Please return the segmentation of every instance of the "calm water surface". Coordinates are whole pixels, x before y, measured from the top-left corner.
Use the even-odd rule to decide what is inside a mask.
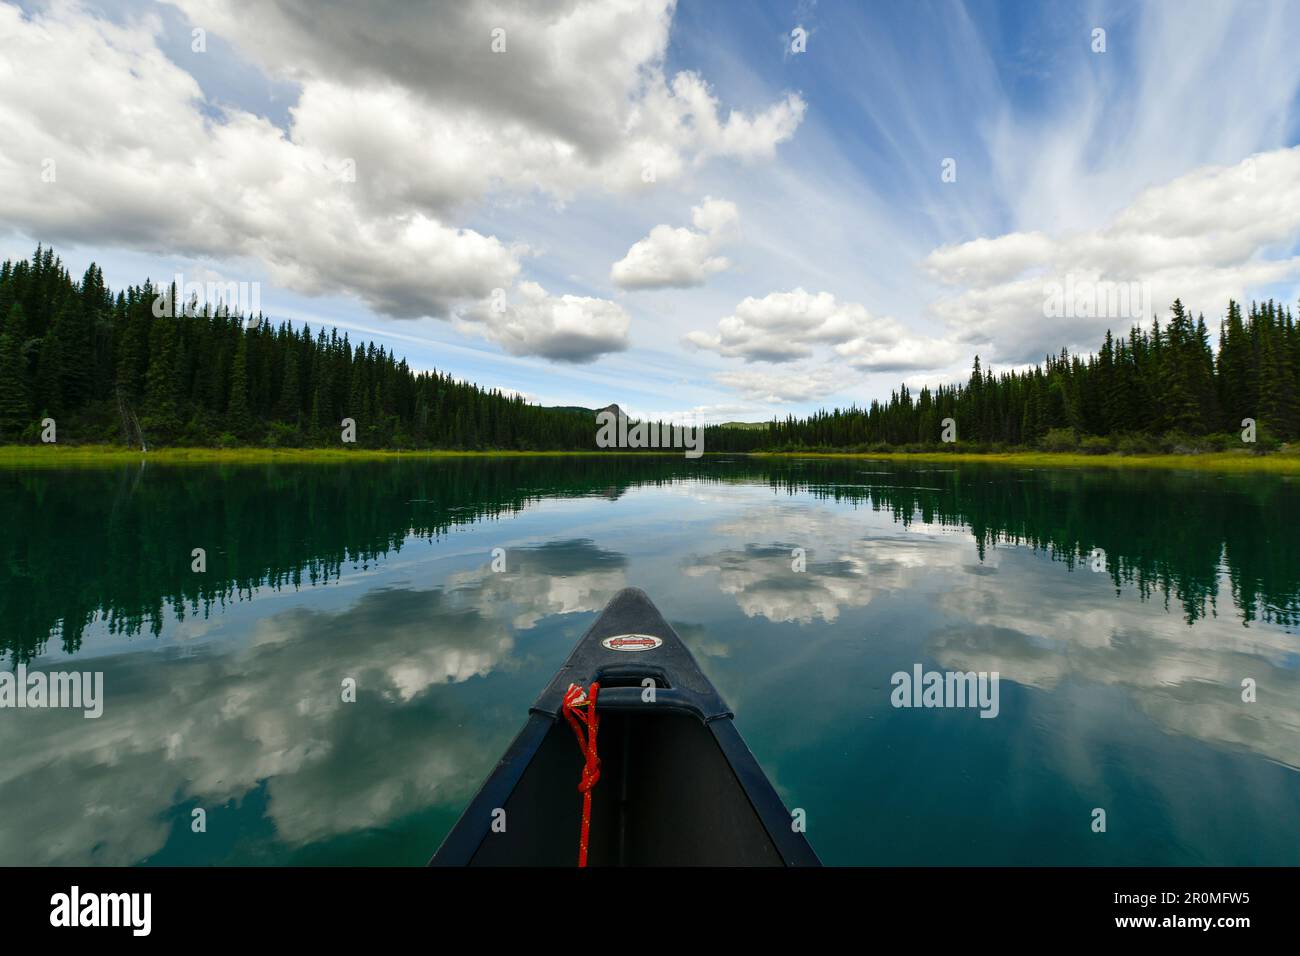
[[[806,810],[809,838],[827,864],[1300,864],[1300,485],[1286,478],[1010,469],[963,465],[601,457],[259,467],[208,466],[0,472],[0,642],[4,669],[103,671],[106,705],[96,721],[65,710],[0,710],[0,864],[423,864],[523,722],[528,706],[609,597],[628,584],[647,590],[736,712],[738,727],[789,806]],[[890,675],[919,663],[927,669],[1000,672],[1000,712],[894,709]],[[358,682],[357,702],[340,702],[344,678]],[[192,572],[192,549],[206,548],[207,572]],[[207,833],[191,832],[194,809],[207,811]],[[1090,829],[1096,807],[1107,811],[1107,832]],[[1241,701],[1245,678],[1257,682],[1257,702]],[[505,549],[506,571],[491,571],[493,548]],[[795,548],[806,552],[806,572],[791,570]],[[1093,549],[1104,551],[1105,571],[1093,572]]]

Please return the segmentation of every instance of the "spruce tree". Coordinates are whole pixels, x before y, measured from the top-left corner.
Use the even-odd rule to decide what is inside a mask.
[[[248,399],[248,337],[236,327],[237,341],[231,375],[229,396],[225,419],[227,430],[241,440],[249,437],[252,423]]]
[[[25,362],[21,352],[18,336],[12,330],[25,329],[24,309],[16,301],[11,307],[0,338],[0,430],[6,438],[15,437],[32,422],[30,403],[30,394],[26,378]]]

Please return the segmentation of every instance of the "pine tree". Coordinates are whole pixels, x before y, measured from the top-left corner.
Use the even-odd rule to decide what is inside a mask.
[[[147,369],[142,421],[152,441],[165,443],[174,439],[181,427],[178,394],[180,378],[179,339],[176,320],[164,315],[153,320],[149,341],[150,362]]]
[[[1258,411],[1250,406],[1249,391],[1249,380],[1251,365],[1251,350],[1249,338],[1242,320],[1240,304],[1230,300],[1226,322],[1221,327],[1219,352],[1217,360],[1219,403],[1223,412],[1221,426],[1231,431],[1240,428],[1241,419],[1248,417],[1256,417]]]
[[[116,371],[116,387],[126,402],[133,404],[139,400],[143,393],[148,360],[148,339],[154,299],[156,294],[152,286],[147,282],[141,291],[131,290],[134,294],[128,298],[124,317]]]
[[[68,336],[68,327],[64,320],[65,312],[61,310],[41,340],[39,347],[35,380],[35,398],[38,411],[45,415],[59,416],[63,408],[62,384],[65,361],[64,349]]]
[[[25,317],[22,305],[16,302],[11,305],[0,339],[0,431],[7,437],[15,437],[31,423],[30,394],[26,379],[25,363],[21,351],[18,337],[13,330],[25,330]]]
[[[248,399],[248,337],[241,333],[238,337],[232,369],[230,392],[225,418],[227,430],[241,440],[247,438],[251,430],[252,422]]]
[[[1162,424],[1165,429],[1192,433],[1200,431],[1201,420],[1195,398],[1194,368],[1191,359],[1193,352],[1193,332],[1190,319],[1180,300],[1176,299],[1171,308],[1171,318],[1166,331],[1159,380],[1162,393],[1164,412]]]
[[[290,346],[284,349],[284,372],[279,395],[275,410],[275,418],[298,426],[301,406],[297,351],[293,346],[297,343],[291,341]],[[288,336],[292,341],[292,334]]]

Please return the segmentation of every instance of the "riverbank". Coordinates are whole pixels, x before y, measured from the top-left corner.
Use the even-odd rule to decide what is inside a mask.
[[[133,464],[147,461],[165,464],[293,464],[453,458],[494,458],[622,456],[681,457],[681,451],[495,451],[347,449],[339,448],[161,448],[146,453],[120,446],[0,445],[0,467],[55,467]],[[996,453],[939,452],[752,452],[750,458],[823,458],[938,463],[979,463],[1041,468],[1096,468],[1193,470],[1220,473],[1259,473],[1300,474],[1300,454],[1291,452],[1259,455],[1244,451],[1185,454],[1122,455],[1021,451]],[[721,452],[705,454],[732,457],[743,453]]]
[[[609,455],[682,457],[682,451],[537,451],[393,450],[349,448],[160,448],[146,452],[121,446],[99,445],[75,446],[51,444],[47,445],[0,445],[0,467],[14,466],[51,467],[105,464],[111,465],[153,462],[168,464],[193,464],[338,463],[346,461],[412,460],[444,458],[467,458],[597,457]]]
[[[939,463],[983,463],[1042,468],[1097,468],[1194,470],[1218,473],[1261,473],[1300,474],[1300,453],[1274,453],[1260,455],[1244,451],[1179,454],[1125,455],[1114,454],[1094,455],[1073,453],[1017,451],[997,453],[932,452],[874,452],[852,453],[830,452],[754,452],[752,457],[845,459]]]

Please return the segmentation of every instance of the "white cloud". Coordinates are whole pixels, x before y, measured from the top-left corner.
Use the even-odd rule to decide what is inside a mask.
[[[1294,55],[1296,18],[1286,4],[1206,4],[1193,19],[1175,4],[1146,4],[1117,16],[1123,5],[1109,4],[1111,13],[1081,5],[1064,22],[1071,28],[1091,29],[1091,19],[1123,19],[1121,49],[1099,56],[1054,58],[1045,91],[1050,109],[1023,110],[1004,98],[984,132],[989,154],[995,158],[993,188],[1019,231],[1056,230],[1062,222],[1091,230],[1106,222],[1146,187],[1170,181],[1192,169],[1235,163],[1247,154],[1293,143],[1296,95],[1300,87],[1300,63]],[[997,101],[996,61],[986,54],[986,73]]]
[[[719,424],[724,422],[766,420],[766,411],[753,403],[724,403],[699,405],[686,409],[671,411],[659,417],[667,421],[709,424]]]
[[[702,204],[692,209],[693,229],[656,225],[646,238],[635,243],[623,259],[613,265],[610,272],[611,280],[624,289],[683,288],[703,285],[708,277],[729,267],[729,259],[714,255],[717,248],[733,236],[739,218],[735,203],[706,197]]]
[[[834,393],[844,385],[844,372],[829,365],[789,367],[769,370],[750,368],[721,372],[714,377],[719,383],[740,393],[745,397],[754,401],[772,404],[813,401]]]
[[[373,214],[360,191],[340,177],[342,157],[289,138],[267,120],[232,109],[215,121],[200,113],[202,94],[193,78],[167,59],[156,46],[157,22],[149,19],[123,28],[90,16],[76,7],[61,5],[27,19],[13,6],[0,5],[0,47],[4,47],[5,95],[0,102],[0,222],[46,241],[108,243],[199,257],[260,260],[277,283],[311,295],[349,291],[380,312],[400,317],[445,316],[451,301],[478,297],[511,283],[519,271],[518,252],[497,239],[451,225],[416,209],[402,215]],[[53,162],[53,182],[41,181],[47,160]]]
[[[327,17],[308,4],[179,0],[192,21],[300,87],[287,130],[240,108],[207,101],[196,79],[161,52],[162,18],[149,15],[120,26],[67,2],[25,16],[16,6],[0,3],[0,83],[0,226],[48,242],[118,247],[225,262],[255,262],[278,286],[307,295],[350,294],[386,316],[450,318],[457,308],[517,283],[528,247],[458,225],[472,204],[497,194],[565,200],[582,190],[642,189],[715,157],[761,160],[792,135],[805,113],[802,99],[792,94],[752,113],[724,110],[703,79],[690,72],[667,78],[662,70],[674,5],[668,0],[564,1],[538,6],[480,2],[452,4],[435,16],[386,0],[357,7],[335,6]],[[520,287],[526,309],[511,323],[489,323],[490,337],[514,353],[581,361],[626,346],[626,316],[611,303],[567,297],[540,303]],[[507,30],[507,53],[491,52],[491,30]],[[55,163],[55,181],[41,181],[47,158]]]
[[[1001,281],[1012,277],[1041,262],[1053,252],[1054,242],[1042,233],[1029,233],[1011,233],[995,238],[979,238],[956,245],[945,246],[935,250],[927,257],[926,263],[932,273],[944,283],[980,284]]]
[[[1045,304],[1052,286],[1101,291],[1128,286],[1162,314],[1177,296],[1192,310],[1220,316],[1229,298],[1243,299],[1253,289],[1300,276],[1300,257],[1276,256],[1300,235],[1300,147],[1256,154],[1233,166],[1205,166],[1142,193],[1101,228],[1049,238],[1041,233],[1016,233],[941,247],[927,256],[924,265],[939,280],[957,289],[933,303],[933,312],[948,323],[953,336],[965,343],[991,343],[1003,361],[1028,361],[1067,346],[1095,349],[1106,329],[1124,329],[1135,321],[1149,322],[1150,315],[1133,308],[1097,308],[1091,316],[1078,309],[1067,319],[1047,317]]]
[[[806,104],[798,94],[788,94],[780,101],[752,117],[741,111],[731,110],[725,121],[719,119],[719,105],[703,78],[693,72],[682,72],[673,77],[672,90],[676,102],[672,114],[673,129],[679,137],[686,135],[685,128],[689,124],[690,134],[688,141],[699,150],[699,158],[727,156],[748,160],[767,159],[772,157],[778,144],[789,139],[800,124],[806,111]]]
[[[858,337],[835,346],[833,351],[855,368],[877,372],[903,372],[940,369],[963,360],[968,350],[948,338],[906,334],[900,329],[899,334],[891,340],[886,340]]]
[[[952,343],[910,334],[896,318],[874,316],[860,303],[840,301],[829,292],[810,293],[798,287],[790,292],[773,292],[762,298],[748,297],[738,304],[733,314],[720,320],[716,336],[698,330],[688,333],[685,340],[694,346],[751,362],[779,363],[812,358],[818,346],[826,346],[855,368],[878,371],[929,369],[940,367],[953,360],[958,352]],[[732,376],[731,382],[744,382],[744,376]],[[789,393],[784,387],[773,392]]]
[[[722,119],[722,107],[703,78],[689,71],[667,78],[663,66],[675,4],[672,0],[559,0],[541,5],[479,0],[444,6],[435,17],[400,0],[336,6],[325,17],[307,0],[177,0],[194,22],[236,42],[268,71],[300,82],[303,96],[294,111],[294,134],[336,154],[358,157],[359,183],[377,203],[409,203],[441,213],[494,187],[545,192],[564,200],[582,188],[638,189],[676,177],[687,168],[713,157],[764,160],[798,128],[807,107],[797,94],[789,94],[754,114],[732,110]],[[493,30],[504,30],[505,51],[492,52]]]
[[[603,299],[570,295],[553,296],[537,283],[524,281],[518,287],[513,298],[500,299],[499,306],[491,299],[478,303],[459,314],[457,325],[463,330],[475,332],[497,343],[512,355],[534,355],[557,361],[577,363],[591,362],[602,354],[625,350],[628,346],[629,315],[617,304]]]
[[[773,292],[762,298],[748,297],[738,304],[733,314],[720,320],[716,336],[695,330],[686,336],[688,342],[700,348],[715,351],[724,356],[742,358],[746,361],[784,362],[811,356],[815,344],[835,344],[872,333],[872,318],[864,307],[855,303],[839,303],[831,293],[810,294],[801,287],[789,292]]]

